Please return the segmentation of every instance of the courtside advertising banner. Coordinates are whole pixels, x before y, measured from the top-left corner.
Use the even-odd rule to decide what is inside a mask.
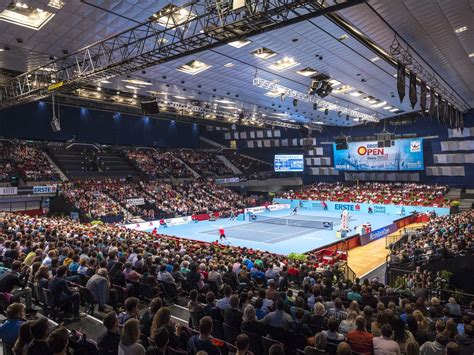
[[[17,188],[18,187],[0,187],[0,195],[16,195],[18,191]]]
[[[33,194],[53,194],[57,192],[57,185],[49,185],[45,186],[34,186],[32,192],[33,190]]]
[[[339,170],[350,171],[415,171],[424,169],[423,150],[423,138],[417,138],[415,139],[404,139],[392,140],[389,147],[385,146],[379,146],[379,142],[375,141],[357,142],[348,143],[348,149],[336,150],[336,144],[333,144],[334,160],[334,167]]]

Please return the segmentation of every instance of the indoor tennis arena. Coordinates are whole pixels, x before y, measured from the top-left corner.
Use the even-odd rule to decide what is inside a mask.
[[[0,0],[0,355],[474,355],[474,210],[474,4],[472,0],[31,0]]]

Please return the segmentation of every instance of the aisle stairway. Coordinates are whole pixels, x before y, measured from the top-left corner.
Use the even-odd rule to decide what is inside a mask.
[[[48,153],[53,160],[69,178],[77,179],[86,178],[109,177],[118,177],[137,176],[139,173],[121,153],[110,151],[103,151],[99,150],[93,145],[75,145],[68,148],[64,147],[57,147],[49,148]],[[84,168],[84,160],[81,154],[84,151],[94,152],[103,164],[104,166],[94,171],[86,171]]]

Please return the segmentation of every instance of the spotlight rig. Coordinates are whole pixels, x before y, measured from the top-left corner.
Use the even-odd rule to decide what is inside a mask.
[[[325,97],[331,93],[333,89],[330,83],[329,82],[330,77],[324,74],[319,74],[317,75],[312,77],[312,79],[308,89],[308,95],[317,95],[322,98]]]

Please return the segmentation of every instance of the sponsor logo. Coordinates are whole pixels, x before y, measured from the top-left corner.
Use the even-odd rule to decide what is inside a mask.
[[[366,148],[366,146],[361,146],[357,149],[357,153],[362,156],[368,155],[366,156],[384,155],[384,148],[380,148],[376,145],[370,144],[368,144]]]
[[[386,208],[385,206],[375,205],[373,208],[373,212],[376,213],[381,213],[385,214],[386,212]]]
[[[421,152],[421,141],[411,141],[410,144],[410,152]]]
[[[386,227],[381,229],[380,229],[370,233],[369,236],[369,240],[372,241],[378,239],[387,235],[391,233],[391,232],[390,228]]]
[[[335,210],[344,210],[353,211],[355,210],[354,205],[348,204],[334,204]]]

